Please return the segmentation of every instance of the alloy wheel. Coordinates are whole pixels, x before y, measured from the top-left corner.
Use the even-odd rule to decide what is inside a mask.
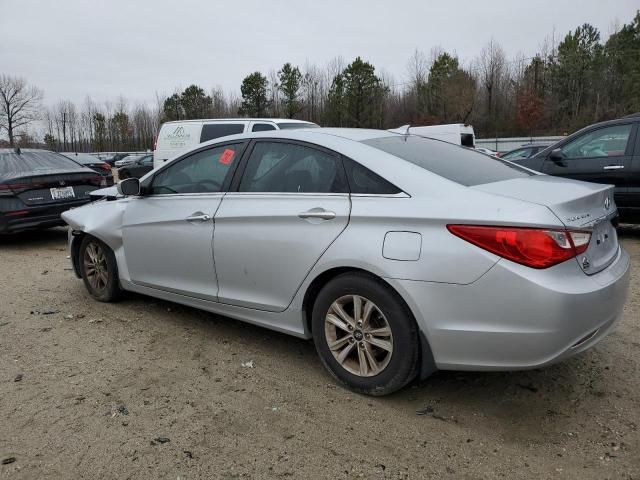
[[[84,265],[84,270],[87,280],[93,289],[97,292],[101,292],[107,287],[108,279],[108,271],[107,258],[105,253],[103,247],[95,242],[89,242],[85,249],[83,261]]]
[[[339,298],[332,303],[325,317],[325,336],[329,349],[338,363],[352,374],[363,377],[369,377],[377,375],[383,371],[390,362],[393,351],[393,335],[389,324],[385,316],[371,300],[358,295],[348,295]]]

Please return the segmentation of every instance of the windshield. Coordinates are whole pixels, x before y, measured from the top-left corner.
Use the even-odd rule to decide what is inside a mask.
[[[470,186],[535,175],[520,167],[490,156],[462,147],[442,141],[411,135],[394,135],[394,136],[374,138],[361,142],[396,156],[438,175],[466,186]]]
[[[73,170],[76,169],[84,169],[81,166],[60,154],[47,151],[34,151],[28,152],[24,151],[20,154],[13,152],[0,152],[0,174],[36,172],[57,169]]]

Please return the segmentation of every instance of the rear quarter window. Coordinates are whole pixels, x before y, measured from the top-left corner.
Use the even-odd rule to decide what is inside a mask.
[[[363,143],[405,160],[440,176],[466,186],[471,186],[530,176],[535,174],[520,167],[490,156],[479,153],[472,150],[442,141],[411,135],[396,135],[392,136],[364,140]]]
[[[244,132],[245,124],[226,124],[221,123],[217,124],[203,124],[200,139],[200,143],[210,140],[230,135],[238,134]]]

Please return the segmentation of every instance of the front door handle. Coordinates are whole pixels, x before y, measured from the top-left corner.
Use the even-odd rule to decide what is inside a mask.
[[[299,213],[298,216],[299,218],[306,219],[312,218],[317,219],[330,220],[336,218],[336,213],[332,211],[328,211],[321,208],[315,208],[305,212]]]
[[[190,216],[185,219],[186,221],[191,222],[205,222],[210,220],[211,216],[207,214],[205,214],[201,212],[195,212]]]
[[[624,169],[624,165],[611,165],[603,167],[603,170],[617,170]]]

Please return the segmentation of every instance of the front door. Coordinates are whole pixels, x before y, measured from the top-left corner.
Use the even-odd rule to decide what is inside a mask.
[[[264,140],[255,142],[235,192],[230,192],[225,196],[215,216],[214,254],[219,287],[219,302],[269,311],[284,311],[311,269],[325,251],[347,226],[350,212],[350,202],[341,159],[333,153],[304,144],[287,141]]]
[[[175,161],[155,174],[148,189],[142,196],[130,199],[125,208],[123,223],[123,242],[130,279],[136,284],[209,300],[216,300],[218,287],[213,259],[213,249],[214,215],[219,207],[242,146],[237,143],[205,149]]]
[[[566,143],[560,147],[562,159],[553,160],[547,157],[543,164],[543,172],[548,174],[566,177],[590,182],[616,185],[615,191],[616,203],[624,202],[624,194],[628,186],[626,180],[631,164],[631,157],[633,149],[632,139],[635,135],[635,127],[633,123],[629,123],[605,127],[589,131]]]

